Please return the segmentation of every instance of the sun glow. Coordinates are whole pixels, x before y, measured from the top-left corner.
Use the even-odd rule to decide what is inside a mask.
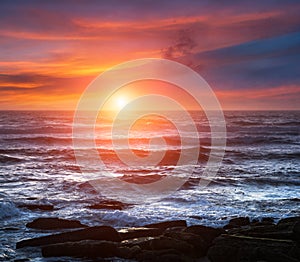
[[[118,109],[122,109],[128,102],[126,98],[122,96],[118,97],[115,99],[115,104]]]

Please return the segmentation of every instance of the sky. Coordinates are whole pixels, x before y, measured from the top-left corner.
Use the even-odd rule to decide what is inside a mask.
[[[130,1],[115,0],[105,1],[9,1],[1,0],[0,5],[0,110],[74,110],[81,95],[89,83],[105,70],[120,63],[139,58],[166,58],[185,64],[197,72],[209,83],[219,100],[224,110],[300,110],[300,1],[273,1],[269,0],[235,1],[212,0],[194,1],[189,0],[159,1],[134,0]]]

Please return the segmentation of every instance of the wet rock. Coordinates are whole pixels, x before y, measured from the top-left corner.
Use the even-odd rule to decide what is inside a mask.
[[[104,240],[116,242],[120,242],[121,240],[118,232],[114,228],[107,226],[98,226],[94,227],[91,227],[84,229],[68,232],[57,234],[40,237],[31,239],[23,240],[17,243],[16,248],[20,248],[28,246],[37,246],[48,245],[52,244],[68,242],[86,240]]]
[[[184,262],[191,261],[189,258],[189,260],[182,254],[177,250],[173,249],[167,249],[165,250],[145,250],[140,253],[135,257],[137,261],[160,262]]]
[[[276,224],[279,226],[289,225],[293,225],[297,222],[300,222],[300,217],[288,217],[290,218],[286,218],[279,220],[280,221]]]
[[[157,250],[174,249],[187,254],[191,252],[193,247],[185,241],[168,237],[164,236],[160,237],[158,237],[147,241],[143,246],[143,249],[153,250]]]
[[[274,218],[270,217],[266,217],[262,218],[261,222],[264,223],[269,224],[267,223],[271,224],[274,224]]]
[[[150,224],[144,226],[144,227],[151,228],[157,228],[165,230],[165,229],[173,227],[186,227],[187,225],[186,221],[184,220],[175,220],[173,221],[166,221],[158,223]]]
[[[165,233],[172,232],[182,232],[188,227],[184,226],[180,226],[176,227],[170,227],[164,230]]]
[[[273,225],[274,224],[268,225],[264,225],[258,224],[260,225],[252,225],[248,227],[239,228],[235,228],[228,230],[228,234],[242,235],[247,236],[254,237],[267,238],[274,239],[293,240],[294,236],[292,231],[292,227],[281,226]]]
[[[231,219],[227,225],[222,228],[227,229],[228,229],[240,227],[250,225],[250,221],[249,217],[237,217],[239,218],[235,218]]]
[[[223,235],[215,239],[213,246],[209,248],[208,253],[208,257],[212,262],[216,262],[249,261],[283,261],[294,261],[293,258],[288,255],[289,252],[294,245],[293,241],[289,240],[281,240],[269,239],[257,238],[241,236],[235,236]]]
[[[124,240],[120,243],[122,244],[120,245],[128,247],[138,246],[142,249],[149,249],[149,240],[155,239],[157,237],[141,237],[137,238]]]
[[[222,234],[225,234],[226,232],[225,230],[218,228],[207,227],[202,225],[193,225],[195,226],[190,226],[185,229],[184,232],[199,235],[208,243],[210,243],[217,237]]]
[[[299,257],[300,259],[300,244],[298,243],[299,244],[295,244],[291,249],[288,254],[290,256],[299,260],[300,260]]]
[[[17,206],[21,208],[26,208],[30,210],[37,210],[50,211],[54,210],[54,206],[49,204],[24,204]]]
[[[76,220],[69,220],[57,218],[38,218],[31,222],[26,224],[26,227],[37,229],[43,229],[47,230],[54,229],[75,228],[80,228],[87,227],[87,226],[80,223],[80,221]]]
[[[300,220],[298,223],[297,221],[294,225],[292,230],[293,234],[293,239],[299,242],[300,242]]]
[[[99,257],[104,258],[117,256],[118,254],[117,244],[114,242],[105,241],[83,240],[85,241],[74,242],[70,242],[55,244],[50,245],[42,247],[42,255],[45,257],[58,257],[62,256],[77,257],[85,257],[90,258]]]
[[[91,209],[102,209],[117,210],[121,210],[131,207],[129,206],[133,206],[131,204],[127,204],[116,200],[104,200],[100,202],[99,203],[88,206],[87,207]]]
[[[184,241],[192,246],[193,248],[190,253],[189,255],[196,257],[202,257],[206,255],[210,243],[207,242],[202,236],[190,233],[182,232],[166,232],[164,235],[164,236],[179,240]]]
[[[144,237],[152,237],[161,235],[163,232],[163,230],[159,228],[152,228],[140,227],[138,228],[130,228],[122,229],[118,231],[122,240],[137,238]]]
[[[135,258],[138,254],[142,252],[142,249],[137,245],[135,245],[131,247],[123,246],[119,246],[118,249],[118,254],[117,256],[121,258],[130,259]]]

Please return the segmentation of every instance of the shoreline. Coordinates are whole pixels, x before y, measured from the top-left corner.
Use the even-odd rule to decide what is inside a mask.
[[[249,261],[299,261],[300,255],[300,217],[283,218],[276,223],[272,218],[264,218],[260,221],[256,220],[250,221],[249,217],[240,217],[231,219],[228,224],[222,228],[203,226],[200,221],[198,225],[188,226],[185,220],[163,221],[159,223],[143,225],[139,227],[116,229],[108,225],[94,226],[87,226],[76,220],[60,219],[56,217],[47,218],[43,217],[27,223],[25,227],[35,230],[39,233],[46,232],[46,236],[23,240],[19,240],[16,245],[16,249],[22,249],[29,254],[33,250],[41,252],[41,257],[69,257],[71,262],[73,258],[81,258],[83,262],[89,259],[96,261],[103,259],[110,261],[210,261],[214,262]]]

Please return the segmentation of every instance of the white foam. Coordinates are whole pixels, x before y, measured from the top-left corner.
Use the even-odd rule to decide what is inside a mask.
[[[19,211],[14,204],[8,201],[2,201],[1,199],[0,206],[0,219],[1,219],[18,215],[19,213]]]

